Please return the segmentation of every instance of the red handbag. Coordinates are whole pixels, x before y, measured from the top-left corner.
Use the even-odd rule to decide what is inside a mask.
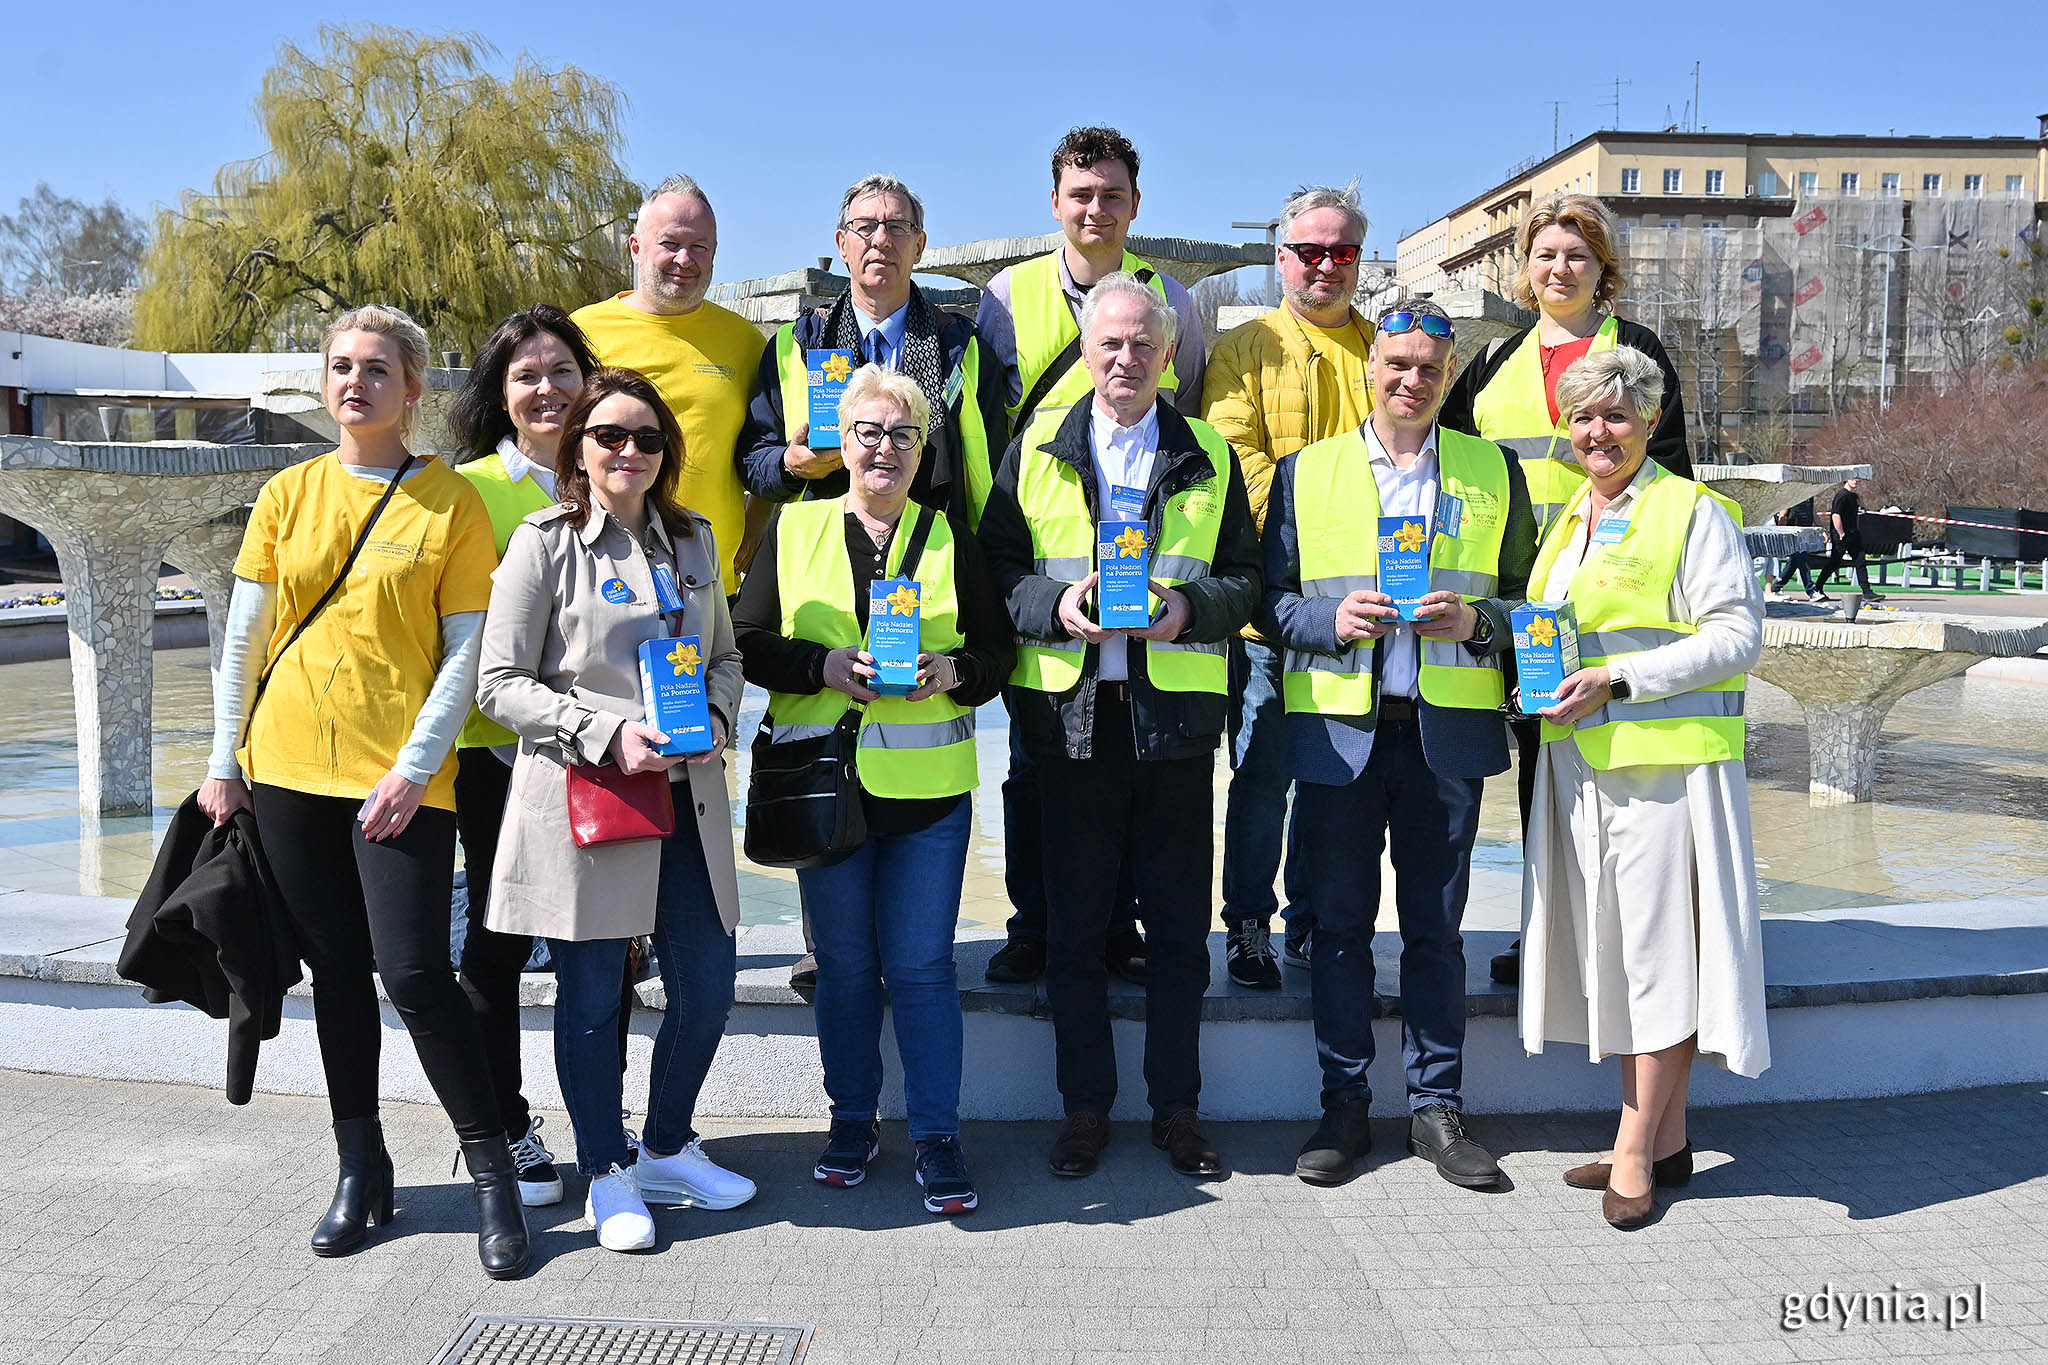
[[[567,765],[566,771],[567,808],[573,841],[579,848],[668,838],[675,829],[675,813],[669,772],[660,770],[629,775],[612,763]]]

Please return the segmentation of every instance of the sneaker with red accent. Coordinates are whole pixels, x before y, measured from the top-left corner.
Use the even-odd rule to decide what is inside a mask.
[[[978,1205],[978,1197],[968,1172],[958,1136],[938,1136],[917,1143],[915,1161],[916,1177],[923,1191],[923,1205],[927,1212],[936,1215],[958,1215],[973,1211]]]
[[[865,1179],[869,1165],[879,1152],[879,1122],[871,1120],[834,1120],[831,1125],[826,1146],[814,1169],[814,1177],[818,1182],[837,1187],[848,1188],[859,1184]]]

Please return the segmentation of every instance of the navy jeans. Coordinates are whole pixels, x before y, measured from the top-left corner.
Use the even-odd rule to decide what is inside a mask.
[[[1379,724],[1365,772],[1345,787],[1300,782],[1296,792],[1297,827],[1307,875],[1316,887],[1316,937],[1312,963],[1313,1015],[1325,1104],[1371,1098],[1367,1070],[1374,1057],[1372,941],[1381,894],[1381,851],[1390,841],[1401,938],[1400,975],[1404,1064],[1411,1108],[1442,1102],[1461,1109],[1462,1056],[1467,1020],[1462,922],[1483,780],[1438,776],[1426,764],[1417,721],[1385,721]]]
[[[1280,872],[1289,785],[1281,655],[1269,646],[1240,638],[1230,642],[1231,693],[1242,700],[1232,718],[1232,774],[1227,791],[1222,874],[1222,919],[1226,930],[1247,919],[1266,924],[1277,909],[1287,929],[1313,927],[1314,915],[1306,900],[1300,853],[1290,828],[1286,838],[1285,905],[1281,907],[1273,891],[1274,876]]]
[[[679,819],[677,831],[663,843],[653,938],[667,1004],[654,1046],[644,1141],[650,1151],[664,1156],[677,1152],[697,1136],[692,1124],[695,1103],[715,1056],[734,999],[735,941],[720,919],[695,821]],[[620,986],[629,939],[570,941],[550,938],[549,945],[558,981],[554,1040],[558,1077],[576,1138],[579,1172],[596,1177],[629,1160],[621,1119],[623,1081],[619,1038]]]
[[[880,1049],[884,986],[893,1011],[910,1137],[915,1141],[959,1134],[958,1109],[963,1047],[963,1021],[954,960],[954,943],[972,814],[971,800],[963,798],[950,814],[922,830],[904,834],[871,834],[853,854],[832,866],[798,870],[798,877],[811,918],[819,969],[814,1007],[826,1089],[834,1120],[871,1120],[876,1118],[884,1071]]]

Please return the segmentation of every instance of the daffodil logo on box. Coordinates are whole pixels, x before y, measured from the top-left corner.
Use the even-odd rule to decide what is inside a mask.
[[[1402,550],[1411,553],[1421,549],[1425,536],[1425,529],[1421,522],[1413,520],[1403,522],[1396,534]]]
[[[695,676],[700,665],[700,656],[698,646],[694,644],[685,642],[677,645],[667,656],[679,676],[686,675]]]
[[[908,617],[916,613],[918,602],[917,592],[906,584],[897,588],[885,599],[890,609],[891,614]]]
[[[1146,547],[1145,533],[1136,526],[1128,527],[1117,536],[1115,542],[1121,558],[1138,558]]]
[[[1549,647],[1556,638],[1557,630],[1554,620],[1547,617],[1535,617],[1529,622],[1528,633],[1532,641],[1538,646]]]
[[[823,375],[828,382],[843,383],[849,379],[852,367],[850,357],[835,353],[827,356],[823,363]]]

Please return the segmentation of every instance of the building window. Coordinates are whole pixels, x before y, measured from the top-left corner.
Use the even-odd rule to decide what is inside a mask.
[[[1925,173],[1922,179],[1922,196],[1928,198],[1939,198],[1942,193],[1942,176],[1938,173]]]
[[[2007,175],[2005,179],[2006,198],[2011,199],[2019,199],[2024,197],[2024,175]]]
[[[1640,170],[1635,168],[1622,169],[1621,176],[1621,193],[1633,195],[1640,192]]]
[[[1705,194],[1712,196],[1724,194],[1724,171],[1717,169],[1705,172]]]
[[[1724,221],[1720,219],[1707,219],[1702,221],[1702,230],[1708,232],[1720,232],[1724,230]]]
[[[1682,182],[1682,171],[1677,168],[1666,168],[1663,172],[1663,193],[1674,195],[1681,192]]]
[[[1625,249],[1632,243],[1633,231],[1636,225],[1634,219],[1620,219],[1617,225],[1619,246]]]
[[[1966,174],[1963,178],[1963,187],[1966,198],[1979,199],[1983,197],[1983,176],[1979,174]]]
[[[1757,186],[1757,193],[1762,197],[1776,197],[1779,193],[1779,182],[1776,172],[1769,170],[1760,171]]]
[[[1798,192],[1801,197],[1808,197],[1817,194],[1818,172],[1812,171],[1798,173]]]
[[[1901,191],[1901,174],[1896,172],[1884,172],[1881,177],[1881,190],[1883,197],[1900,197]]]
[[[1860,194],[1860,174],[1856,172],[1845,172],[1840,174],[1839,182],[1840,192],[1843,196],[1853,197]]]
[[[1675,231],[1680,229],[1682,225],[1680,220],[1676,219],[1665,219],[1661,221],[1661,227],[1667,231]]]

